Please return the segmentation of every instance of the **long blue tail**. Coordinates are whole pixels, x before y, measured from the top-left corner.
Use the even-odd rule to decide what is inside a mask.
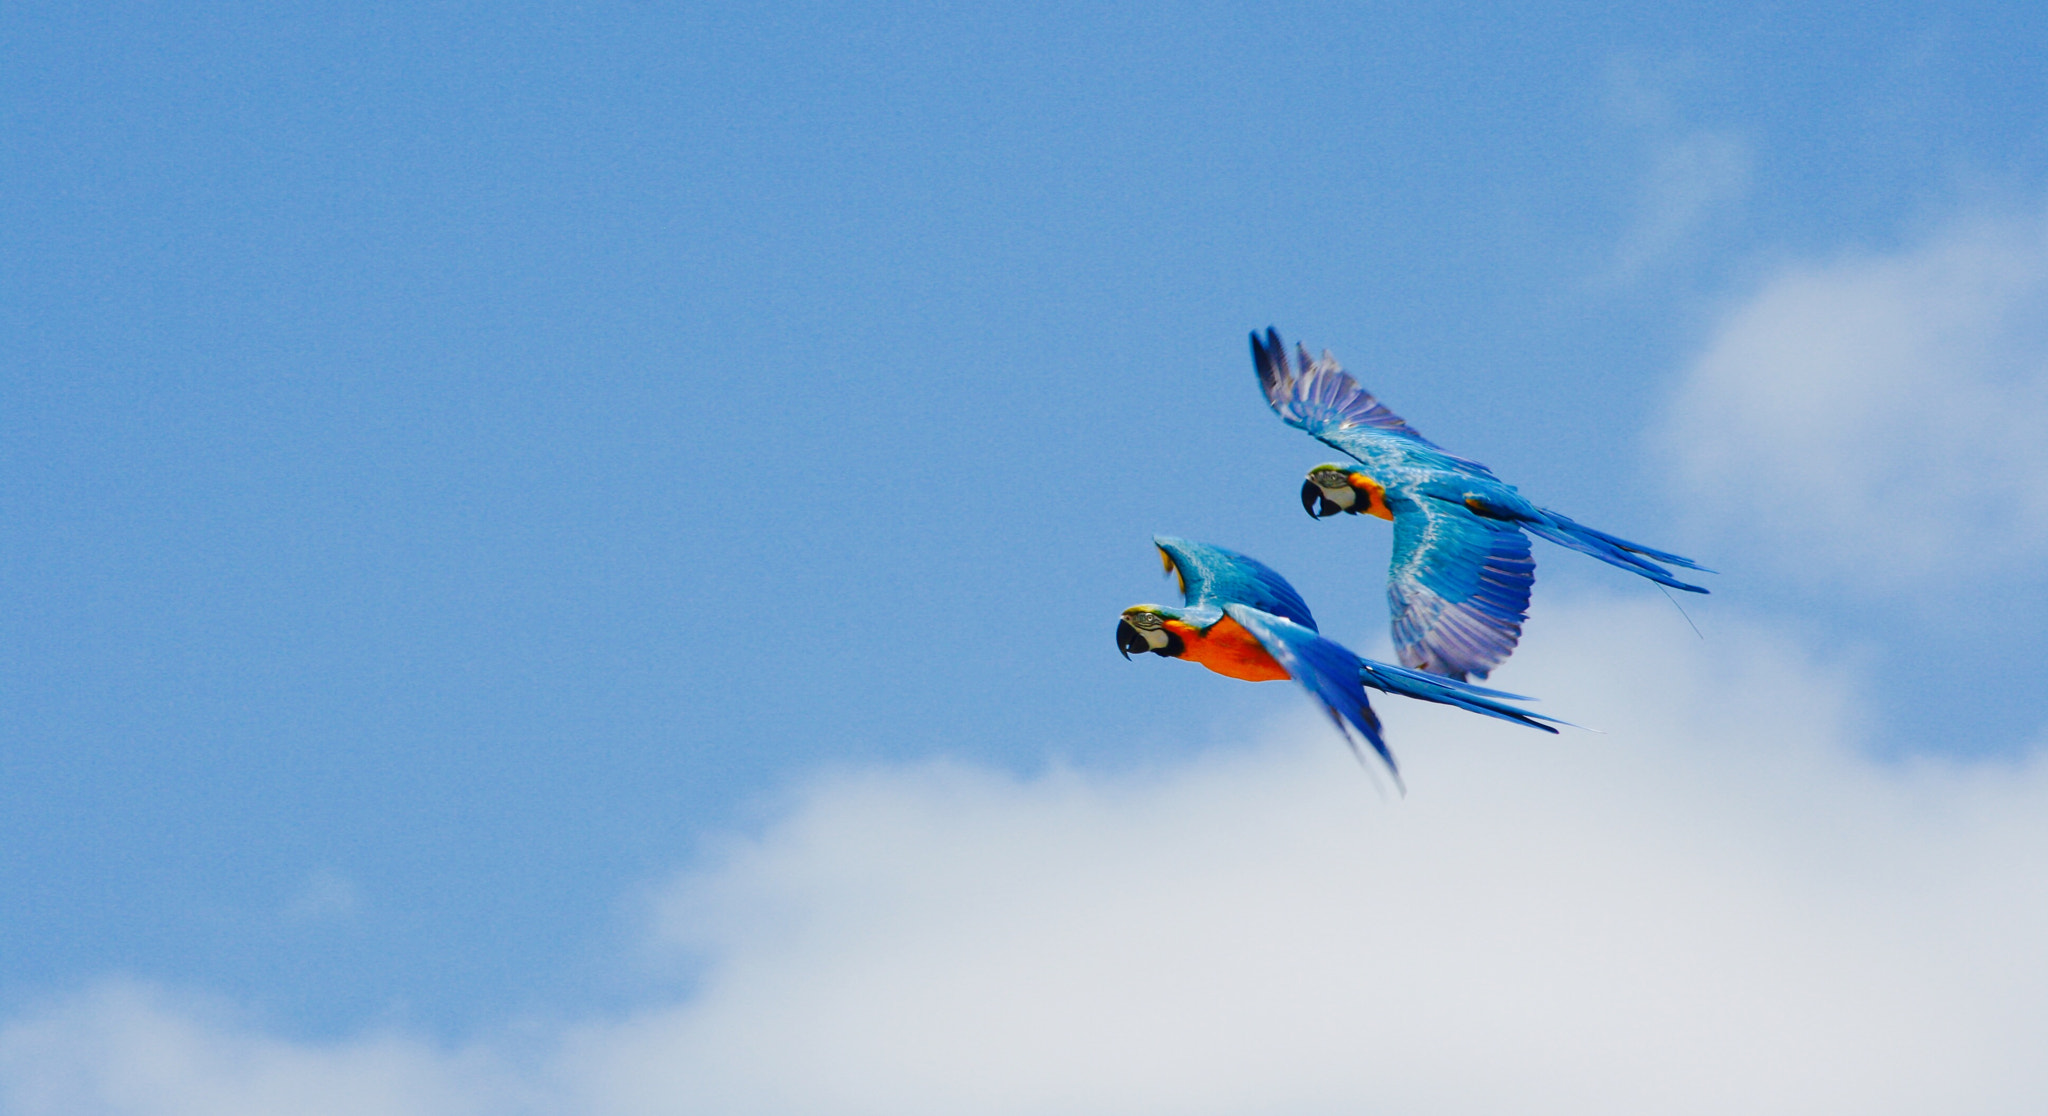
[[[1519,519],[1517,524],[1534,535],[1636,573],[1660,584],[1683,591],[1706,594],[1708,589],[1678,580],[1660,562],[1703,572],[1715,572],[1684,557],[1653,549],[1582,525],[1559,513],[1541,508],[1544,519]]]
[[[1554,733],[1559,730],[1549,725],[1570,723],[1524,710],[1508,704],[1502,699],[1527,701],[1531,699],[1454,680],[1443,676],[1360,658],[1359,663],[1360,682],[1367,687],[1402,696],[1449,705]]]

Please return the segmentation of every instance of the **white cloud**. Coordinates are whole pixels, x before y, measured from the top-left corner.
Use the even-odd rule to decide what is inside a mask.
[[[379,1035],[332,1046],[297,1044],[128,990],[96,993],[15,1021],[0,1036],[0,1080],[14,1112],[329,1111],[296,1100],[349,1094],[357,1112],[549,1111],[599,1113],[1992,1113],[2032,1111],[2047,1088],[2047,895],[2039,885],[2048,838],[2048,770],[2036,763],[1883,765],[1857,753],[1859,699],[1850,677],[1763,633],[1721,623],[1702,644],[1660,602],[1547,609],[1504,681],[1546,695],[1548,708],[1609,730],[1554,737],[1388,699],[1381,704],[1413,790],[1404,801],[1378,797],[1327,728],[1306,711],[1264,743],[1145,775],[1057,774],[1025,780],[954,765],[877,771],[815,787],[783,820],[665,890],[657,936],[705,963],[695,992],[676,1003],[568,1027],[526,1066]]]
[[[1621,279],[1631,278],[1680,247],[1711,220],[1748,196],[1751,179],[1751,159],[1748,144],[1730,131],[1701,131],[1677,136],[1659,136],[1648,143],[1649,164],[1643,179],[1631,224],[1618,250],[1616,269]]]
[[[1811,578],[1896,588],[1940,571],[1966,571],[1978,577],[2021,562],[2035,563],[2048,549],[2048,221],[2029,219],[1971,223],[1905,252],[1788,268],[1726,316],[1704,353],[1689,370],[1670,412],[1666,439],[1693,507],[1729,531],[1749,535],[1757,554]]]
[[[323,869],[311,873],[302,884],[299,890],[284,907],[284,916],[288,921],[301,923],[335,921],[354,915],[361,905],[359,889],[351,879],[331,870]]]
[[[503,1112],[521,1099],[513,1075],[481,1053],[448,1053],[407,1037],[380,1034],[329,1045],[296,1043],[263,1034],[259,1028],[213,1004],[178,998],[134,982],[115,981],[0,1028],[0,1109],[14,1116],[447,1116]]]
[[[1698,78],[1698,62],[1680,58],[1647,59],[1622,57],[1612,61],[1608,75],[1608,101],[1612,115],[1638,132],[1645,161],[1628,227],[1618,246],[1614,263],[1615,278],[1626,282],[1686,245],[1715,219],[1732,210],[1748,196],[1752,183],[1752,158],[1749,143],[1733,130],[1688,128],[1674,104],[1674,92]]]

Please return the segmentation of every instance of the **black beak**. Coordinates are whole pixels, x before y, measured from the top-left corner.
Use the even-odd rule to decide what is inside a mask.
[[[1126,621],[1120,620],[1116,632],[1118,648],[1127,660],[1134,653],[1143,653],[1152,649],[1142,634]]]
[[[1306,480],[1300,494],[1304,508],[1312,518],[1321,518],[1337,514],[1345,510],[1323,495],[1321,487],[1312,480]]]

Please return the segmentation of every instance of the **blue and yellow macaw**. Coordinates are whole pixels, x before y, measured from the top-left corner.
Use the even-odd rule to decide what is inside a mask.
[[[1357,464],[1322,464],[1311,470],[1300,493],[1305,509],[1316,519],[1341,513],[1374,515],[1395,525],[1388,595],[1397,658],[1406,666],[1456,679],[1483,678],[1514,651],[1527,613],[1535,566],[1526,532],[1592,556],[1672,588],[1703,594],[1708,590],[1676,579],[1661,563],[1711,573],[1687,558],[1646,547],[1584,526],[1559,513],[1536,506],[1478,462],[1446,451],[1423,437],[1344,372],[1327,351],[1316,361],[1298,344],[1295,367],[1290,368],[1281,338],[1272,328],[1250,335],[1254,362],[1269,403],[1282,420],[1355,459]]]
[[[1455,706],[1555,733],[1547,718],[1504,703],[1529,699],[1363,658],[1318,634],[1315,621],[1297,592],[1277,573],[1252,558],[1225,549],[1171,537],[1154,536],[1165,570],[1177,577],[1184,602],[1180,608],[1146,604],[1125,609],[1117,626],[1117,644],[1125,656],[1147,652],[1196,662],[1222,675],[1250,681],[1296,679],[1322,706],[1363,763],[1353,731],[1371,745],[1400,783],[1399,773],[1365,693],[1366,688]]]

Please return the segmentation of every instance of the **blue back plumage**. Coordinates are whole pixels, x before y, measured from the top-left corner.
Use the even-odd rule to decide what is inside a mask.
[[[1169,536],[1154,536],[1155,543],[1178,578],[1186,608],[1221,608],[1224,604],[1239,603],[1292,621],[1314,631],[1318,627],[1303,599],[1283,577],[1257,560],[1227,549]]]

